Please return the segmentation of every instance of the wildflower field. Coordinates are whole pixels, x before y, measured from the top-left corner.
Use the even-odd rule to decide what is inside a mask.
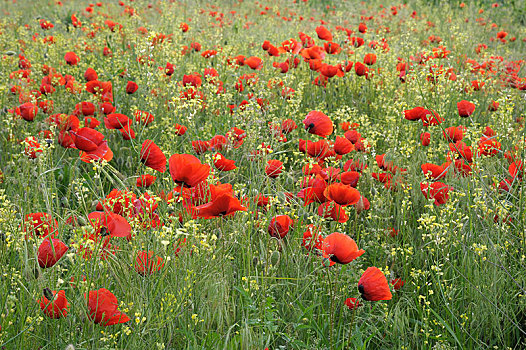
[[[0,7],[0,349],[524,349],[526,345],[526,200],[523,185],[526,143],[526,1],[415,1],[243,0],[205,1],[161,0],[51,1],[3,0]]]

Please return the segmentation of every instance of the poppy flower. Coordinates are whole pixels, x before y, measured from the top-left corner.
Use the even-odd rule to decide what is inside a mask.
[[[350,310],[353,310],[359,307],[360,305],[359,300],[356,298],[347,298],[344,303]]]
[[[495,101],[493,101],[489,104],[488,109],[488,110],[494,112],[492,111],[497,111],[499,106],[499,103]]]
[[[182,136],[186,133],[187,129],[187,127],[179,124],[175,124],[175,134],[178,136]]]
[[[157,177],[149,174],[144,174],[146,175],[142,175],[138,178],[136,183],[137,187],[146,188],[150,187],[155,181]]]
[[[227,138],[223,135],[215,135],[209,142],[209,146],[211,150],[220,151],[224,148],[225,148],[228,142]]]
[[[234,215],[238,211],[246,211],[247,208],[241,205],[240,201],[236,198],[229,192],[222,192],[214,197],[211,202],[195,207],[197,217],[208,219],[224,216],[229,216]]]
[[[363,299],[369,301],[391,300],[392,296],[387,280],[384,274],[376,267],[369,267],[363,274],[360,279],[358,283],[358,289],[361,294]]]
[[[356,187],[361,176],[359,172],[353,171],[348,171],[340,174],[340,180],[342,184],[351,186],[352,187]]]
[[[324,194],[325,189],[327,185],[324,179],[320,176],[316,176],[312,183],[309,183],[310,186],[303,189],[297,194],[298,197],[304,199],[304,206],[308,205],[315,202],[319,203],[323,203],[327,201],[327,199]]]
[[[372,53],[367,53],[364,58],[364,62],[365,64],[370,66],[375,64],[377,59],[376,55]]]
[[[310,156],[314,158],[320,158],[320,159],[324,158],[328,155],[329,151],[329,145],[327,141],[325,140],[320,140],[316,142],[313,142],[307,139],[306,144],[306,153]]]
[[[430,110],[431,111],[426,110],[425,114],[423,114],[421,119],[422,121],[422,125],[425,127],[441,124],[444,120],[444,118],[440,116],[439,115],[436,111]]]
[[[317,111],[310,111],[307,115],[303,121],[305,128],[309,133],[314,134],[320,136],[324,138],[333,133],[333,124],[331,120],[328,116],[321,112]]]
[[[324,196],[329,200],[333,201],[338,204],[342,206],[354,205],[359,201],[360,195],[359,191],[352,187],[341,183],[333,183],[327,187],[324,191]]]
[[[268,160],[265,170],[266,175],[271,178],[277,178],[281,173],[283,169],[283,164],[280,160],[270,159],[272,160]]]
[[[132,81],[128,81],[127,85],[125,90],[127,94],[132,94],[138,90],[138,84]]]
[[[334,265],[332,263],[347,264],[365,253],[366,252],[362,249],[359,250],[357,245],[355,241],[344,233],[335,232],[328,235],[324,240],[322,246],[323,253],[323,257],[330,260],[330,265]]]
[[[249,66],[251,69],[256,70],[261,70],[261,69],[263,66],[263,62],[261,58],[254,56],[250,56],[252,57],[247,58],[244,60],[244,64]]]
[[[98,290],[90,291],[87,299],[88,307],[88,316],[94,323],[103,325],[104,326],[108,326],[127,322],[131,319],[127,315],[117,310],[118,306],[118,301],[114,294],[104,288]]]
[[[411,121],[421,120],[424,115],[429,112],[428,110],[422,107],[415,107],[415,108],[408,110],[404,110],[404,118]]]
[[[355,148],[352,142],[350,141],[345,137],[343,137],[337,136],[334,145],[334,151],[339,155],[344,155],[354,150]]]
[[[79,57],[73,52],[67,52],[64,57],[65,60],[68,65],[72,65],[73,66],[77,65],[79,61]]]
[[[104,117],[104,123],[106,128],[109,129],[122,129],[126,127],[131,123],[131,119],[125,115],[124,114],[116,113],[112,113]]]
[[[394,290],[398,290],[402,288],[405,283],[406,282],[399,278],[398,278],[391,280],[391,284],[393,285]]]
[[[458,126],[460,127],[449,127],[444,130],[443,134],[446,141],[452,142],[454,143],[461,140],[464,136],[464,132],[465,128],[462,126]]]
[[[38,107],[32,103],[30,101],[19,106],[20,115],[21,115],[24,120],[29,121],[33,121],[38,112]]]
[[[66,317],[68,313],[69,304],[65,296],[65,291],[61,290],[57,292],[46,288],[44,291],[44,295],[38,300],[40,307],[44,314],[50,318],[54,319],[58,319],[62,317]]]
[[[446,203],[449,197],[448,193],[451,187],[441,182],[434,182],[430,184],[423,181],[420,185],[422,192],[427,199],[433,199],[435,200],[434,204],[438,206]]]
[[[154,256],[154,251],[139,251],[136,258],[135,265],[134,264],[135,269],[139,274],[144,275],[152,274],[159,271],[164,265],[163,259],[158,256]]]
[[[90,223],[94,228],[96,233],[106,237],[122,237],[131,240],[131,227],[127,220],[122,216],[113,212],[109,212],[95,211],[88,214],[88,219]]]
[[[31,213],[26,215],[22,224],[22,230],[25,231],[26,235],[34,235],[38,237],[46,237],[53,234],[58,231],[58,222],[52,218],[50,214],[46,213],[39,212],[35,213]]]
[[[284,134],[288,134],[294,130],[298,127],[296,123],[291,119],[287,119],[281,122],[281,132]]]
[[[225,158],[221,153],[217,153],[214,157],[214,165],[218,170],[225,171],[230,171],[236,169],[235,161]]]
[[[478,142],[478,152],[479,156],[487,156],[489,157],[498,154],[501,149],[501,143],[492,138],[484,137]]]
[[[205,180],[209,176],[210,166],[205,164],[202,164],[199,159],[194,156],[187,154],[173,154],[169,160],[169,171],[174,182],[185,185],[189,187],[193,187]]]
[[[196,153],[198,155],[199,155],[209,150],[210,149],[210,145],[209,141],[197,140],[190,142],[192,143],[192,147]]]
[[[445,177],[448,171],[448,167],[440,166],[442,165],[437,165],[430,163],[426,163],[421,165],[421,169],[424,175],[428,178],[433,180],[437,180],[441,179]]]
[[[69,249],[63,242],[57,239],[46,238],[40,245],[38,249],[38,263],[41,268],[47,268],[51,267],[56,264]]]
[[[464,100],[463,100],[459,102],[458,101],[457,106],[458,112],[460,117],[467,117],[473,114],[476,105],[471,102]]]
[[[310,252],[314,249],[317,249],[321,251],[324,238],[323,237],[320,233],[320,229],[311,224],[307,225],[307,229],[303,234],[302,246]]]
[[[431,137],[430,133],[426,132],[423,132],[422,134],[421,132],[420,139],[423,146],[429,146],[431,139]]]
[[[98,75],[96,71],[92,68],[87,68],[87,69],[84,74],[84,77],[86,81],[91,81],[96,80],[98,79]]]
[[[283,239],[293,227],[294,221],[287,215],[279,215],[272,218],[269,224],[268,228],[268,232],[271,237],[279,238]]]
[[[141,161],[147,166],[162,173],[164,173],[166,169],[166,157],[160,148],[151,140],[148,139],[143,142],[141,150]]]
[[[321,40],[329,41],[333,41],[333,37],[331,33],[326,27],[323,26],[319,26],[315,28],[315,30],[318,36]]]
[[[343,207],[338,204],[334,202],[330,201],[331,202],[326,202],[322,204],[318,207],[318,215],[327,219],[331,219],[336,222],[343,223],[347,222],[349,218],[345,211]]]

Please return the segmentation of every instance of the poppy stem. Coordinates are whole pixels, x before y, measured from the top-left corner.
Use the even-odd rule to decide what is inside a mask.
[[[349,327],[349,331],[347,343],[347,349],[351,349],[351,342],[353,330],[354,322],[356,313],[357,305],[355,305],[353,309],[350,325]]]

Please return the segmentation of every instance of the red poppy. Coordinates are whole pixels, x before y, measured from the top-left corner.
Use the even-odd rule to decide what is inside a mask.
[[[50,214],[46,213],[39,212],[35,213],[31,213],[26,215],[23,223],[22,224],[22,230],[25,231],[26,235],[32,236],[34,235],[38,237],[46,237],[51,234],[53,238],[54,233],[58,231],[58,222],[52,218]]]
[[[141,161],[147,166],[162,173],[164,173],[166,169],[166,157],[160,148],[151,140],[148,139],[143,142],[141,150]]]
[[[457,106],[458,112],[460,117],[467,117],[473,114],[476,105],[471,102],[464,100],[463,100],[459,102],[458,101]]]
[[[363,274],[360,279],[358,283],[358,289],[361,294],[363,299],[369,301],[391,300],[392,296],[387,280],[384,274],[376,267],[369,267]]]
[[[348,171],[340,174],[340,180],[342,184],[351,186],[352,187],[356,187],[361,176],[359,172],[353,171]]]
[[[174,182],[185,185],[189,187],[193,187],[205,180],[209,176],[210,166],[205,164],[202,164],[199,159],[194,156],[187,154],[173,154],[169,160],[169,171]]]
[[[21,115],[24,120],[29,121],[33,121],[38,112],[38,107],[32,103],[30,101],[19,106],[20,115]]]
[[[46,288],[44,290],[44,294],[38,301],[42,310],[47,317],[54,319],[58,319],[62,317],[66,317],[68,313],[69,304],[65,296],[65,291],[61,290],[57,292]]]
[[[348,138],[344,137],[337,136],[334,145],[334,150],[336,154],[340,155],[344,155],[354,150],[355,148],[352,142],[347,139]]]
[[[41,268],[47,268],[51,267],[56,264],[69,249],[63,242],[57,239],[46,238],[40,245],[38,249],[38,263]]]
[[[245,211],[248,209],[241,205],[240,201],[236,198],[229,192],[221,192],[213,197],[212,201],[203,205],[195,207],[197,212],[195,216],[203,218],[208,219],[224,216],[229,216],[233,215],[238,211]]]
[[[228,143],[228,142],[227,138],[223,135],[215,135],[209,142],[209,146],[211,150],[220,151],[224,148],[225,148]]]
[[[320,229],[311,224],[307,225],[307,229],[303,234],[302,246],[310,252],[314,249],[317,249],[321,251],[324,238],[323,237],[320,233]]]
[[[498,154],[501,149],[501,143],[492,138],[484,137],[478,142],[478,152],[479,156],[493,156],[497,154]]]
[[[360,306],[359,300],[356,298],[347,298],[345,301],[345,305],[351,310],[355,309]]]
[[[79,57],[73,52],[67,52],[64,57],[65,60],[68,65],[73,65],[71,66],[77,65],[79,61]]]
[[[152,274],[159,271],[164,265],[163,259],[158,256],[154,256],[154,251],[139,251],[136,258],[135,265],[135,269],[139,274],[144,275]]]
[[[317,111],[310,111],[307,115],[303,121],[305,128],[309,133],[317,135],[325,138],[325,137],[332,134],[333,130],[333,124],[331,120],[328,116],[321,112]]]
[[[323,257],[330,260],[330,265],[333,265],[333,263],[345,264],[349,263],[360,256],[366,252],[362,249],[359,250],[357,245],[355,241],[351,238],[345,234],[337,232],[333,232],[324,239],[322,246],[323,253]]]
[[[442,165],[437,165],[430,163],[426,163],[421,165],[421,168],[424,175],[428,178],[433,180],[437,180],[441,179],[445,177],[448,171],[448,167],[440,166]]]
[[[451,151],[457,153],[463,158],[469,162],[472,162],[473,158],[473,153],[472,148],[471,146],[467,146],[463,141],[458,141],[454,144],[449,142],[449,147]]]
[[[330,41],[334,40],[333,39],[333,37],[331,33],[326,27],[322,26],[319,26],[315,29],[318,36],[321,40]]]
[[[88,219],[90,223],[94,228],[97,235],[101,235],[105,237],[122,237],[131,240],[131,227],[127,220],[120,215],[113,212],[107,212],[95,211],[88,214]]]
[[[116,113],[112,113],[104,117],[104,123],[106,128],[109,129],[122,129],[126,127],[131,123],[131,119],[125,115],[124,114]]]
[[[341,183],[333,183],[327,187],[324,191],[324,196],[329,200],[333,201],[338,204],[342,206],[354,205],[359,201],[360,195],[359,191],[352,187]]]
[[[146,175],[142,175],[138,178],[136,183],[137,187],[147,188],[151,186],[155,181],[157,177],[149,174],[144,174]]]
[[[364,64],[360,62],[356,62],[354,65],[355,72],[357,76],[368,76],[369,68],[364,65]]]
[[[376,55],[372,53],[369,53],[365,55],[364,59],[364,63],[367,65],[373,65],[375,64],[377,59]]]
[[[430,133],[426,132],[422,132],[420,136],[421,142],[423,146],[429,146],[431,140],[431,136]]]
[[[249,66],[251,69],[256,70],[261,70],[261,69],[263,66],[263,62],[261,58],[254,56],[247,58],[244,60],[244,64]]]
[[[450,127],[446,128],[443,132],[444,138],[448,141],[454,143],[463,139],[465,127],[461,126],[458,127]]]
[[[274,159],[270,159],[272,160],[268,160],[265,170],[266,175],[271,178],[277,178],[281,173],[283,169],[283,164],[281,161]]]
[[[391,284],[392,284],[394,289],[397,290],[401,289],[405,283],[406,282],[399,278],[398,278],[391,280]]]
[[[429,111],[425,110],[427,111],[426,113],[422,115],[422,124],[425,128],[426,127],[434,125],[438,125],[440,124],[444,121],[444,117],[439,116],[437,112],[433,110]]]
[[[301,190],[297,195],[300,198],[304,198],[304,207],[314,202],[321,203],[327,202],[327,198],[324,196],[324,192],[327,185],[325,181],[321,176],[317,175],[309,184],[309,186]]]
[[[287,235],[294,225],[294,221],[287,215],[279,215],[272,218],[269,224],[268,229],[268,233],[273,237],[282,239]]]
[[[175,134],[178,136],[182,136],[186,133],[187,129],[187,127],[179,124],[175,124]]]
[[[96,80],[98,79],[98,75],[96,71],[92,68],[87,68],[87,69],[84,74],[84,77],[86,81],[91,81]]]
[[[412,121],[421,120],[424,115],[431,112],[426,109],[422,107],[416,107],[412,109],[404,111],[404,115],[405,119]]]
[[[114,294],[102,287],[101,289],[89,292],[88,301],[88,316],[94,323],[103,325],[104,326],[108,326],[127,322],[131,319],[127,315],[117,310],[118,306],[118,301]]]
[[[192,143],[192,147],[196,153],[197,154],[199,155],[209,150],[210,149],[210,145],[209,141],[198,140],[190,142]]]
[[[328,155],[329,151],[329,145],[327,141],[325,140],[320,140],[316,142],[313,142],[307,139],[306,144],[306,153],[310,156],[314,158],[324,158]]]
[[[435,200],[434,204],[438,206],[446,203],[449,197],[448,193],[451,187],[441,182],[434,182],[430,184],[428,183],[422,182],[420,185],[422,192],[427,199],[433,199]]]
[[[497,111],[499,106],[499,103],[495,101],[492,101],[488,107],[488,110],[494,112],[492,111]]]
[[[108,102],[113,101],[112,87],[112,83],[110,81],[106,82],[102,82],[97,80],[93,80],[86,83],[86,90],[94,95],[99,96],[102,100],[103,101]]]
[[[233,160],[228,159],[225,157],[220,153],[216,153],[214,157],[214,165],[218,170],[225,171],[230,171],[236,169],[235,161]]]
[[[287,119],[281,122],[281,132],[284,134],[288,134],[294,130],[298,127],[296,123],[291,119]]]
[[[332,202],[326,202],[322,204],[318,207],[318,215],[323,217],[327,219],[331,219],[340,223],[344,223],[348,221],[349,218],[345,211],[343,207],[336,203],[331,201]]]

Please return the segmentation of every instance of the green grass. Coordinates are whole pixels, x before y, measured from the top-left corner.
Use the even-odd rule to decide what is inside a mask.
[[[475,73],[466,58],[481,63],[499,55],[505,63],[525,58],[524,1],[505,2],[493,9],[488,1],[468,3],[461,9],[456,2],[409,1],[391,16],[391,4],[377,2],[329,1],[275,1],[257,3],[252,1],[184,2],[156,1],[150,10],[147,1],[125,2],[138,12],[130,17],[117,2],[105,2],[86,18],[86,1],[45,2],[38,6],[21,1],[0,3],[0,43],[0,170],[3,174],[0,192],[0,347],[7,349],[64,349],[70,344],[76,349],[428,349],[520,349],[526,346],[526,240],[524,187],[517,178],[510,192],[499,191],[493,186],[508,176],[509,163],[503,152],[516,149],[518,158],[524,160],[524,92],[501,84],[505,65],[498,62],[496,75]],[[57,143],[58,128],[48,125],[41,109],[31,124],[10,112],[22,103],[8,89],[17,84],[25,91],[39,89],[44,63],[84,84],[84,71],[90,66],[97,71],[100,81],[112,81],[115,111],[133,118],[136,109],[152,112],[156,120],[146,127],[133,122],[136,138],[126,142],[119,131],[99,126],[115,156],[107,165],[82,163],[77,150],[65,149]],[[214,169],[210,182],[231,183],[238,198],[253,198],[260,193],[271,198],[266,212],[252,205],[230,218],[192,219],[180,203],[160,199],[175,187],[168,170],[163,174],[147,168],[140,161],[141,144],[147,139],[154,140],[167,157],[177,153],[195,154],[190,141],[227,133],[234,125],[247,132],[242,147],[221,152],[226,158],[236,160],[237,169],[225,174]],[[354,152],[324,164],[341,168],[348,159],[359,159],[367,165],[356,188],[370,201],[371,209],[358,214],[352,205],[346,208],[350,220],[342,224],[318,217],[316,205],[303,206],[303,201],[295,196],[301,189],[302,165],[313,161],[298,151],[299,139],[320,140],[303,129],[302,121],[311,110],[321,110],[333,120],[336,136],[343,136],[340,122],[355,122],[367,146],[367,152]],[[147,231],[129,212],[124,213],[132,227],[132,239],[112,238],[117,253],[84,259],[80,245],[87,245],[84,235],[93,231],[87,216],[112,189],[129,190],[139,198],[146,190],[136,187],[136,177],[148,173],[159,177],[147,192],[158,199],[157,213],[164,226]],[[288,57],[270,57],[260,48],[265,39],[277,46],[303,31],[323,47],[314,30],[324,20],[343,50],[323,62],[362,61],[365,53],[376,53],[381,70],[368,80],[351,72],[330,79],[325,89],[311,83],[317,76],[301,58],[299,66],[282,75],[271,65]],[[449,148],[442,134],[444,127],[465,125],[465,143],[474,147],[474,173],[466,178],[451,170],[441,181],[453,187],[446,204],[437,207],[421,193],[422,163],[444,164]],[[320,226],[324,235],[339,231],[350,235],[366,253],[349,264],[324,267],[320,255],[308,254],[301,244],[308,224]],[[44,270],[37,264],[37,251],[42,239],[27,238],[21,227],[25,214],[46,211],[59,223],[57,236],[71,248],[55,266]],[[128,323],[105,327],[90,322],[85,293],[105,287],[119,299],[119,310],[131,317]],[[368,302],[352,312],[343,304],[346,298],[359,297],[358,280],[370,265],[382,269],[391,285],[393,300]],[[217,87],[203,80],[204,101],[180,99],[182,76],[211,67],[217,69],[226,93],[216,94]],[[64,290],[71,307],[66,318],[49,319],[36,303],[45,289]],[[396,166],[408,169],[397,191],[389,190],[370,175],[380,172],[374,156],[386,153]],[[435,111],[446,120],[440,125],[429,127],[431,146],[420,145],[421,123],[404,120],[403,111],[419,106]],[[448,57],[413,66],[404,83],[398,78],[397,63],[423,51],[428,53],[440,44],[451,51]],[[89,93],[71,94],[59,85],[51,96],[55,113],[72,114],[77,102],[98,100]],[[144,277],[134,270],[138,250],[153,250],[165,263],[159,272]],[[494,129],[502,148],[495,157],[477,157],[477,144],[486,125]],[[361,13],[375,18],[365,22],[370,30],[362,35],[367,45],[359,48],[345,46],[345,32],[335,30],[338,25],[357,31]],[[285,214],[294,219],[294,227],[282,241],[271,237],[266,230],[272,217]],[[300,126],[280,142],[270,134],[268,125],[290,118]],[[265,61],[261,71],[226,64],[228,56],[259,56]],[[18,54],[24,54],[32,63],[31,81],[26,84],[8,76],[18,69]],[[37,136],[43,151],[37,159],[28,159],[19,141],[29,136]],[[434,83],[426,79],[433,65],[456,70],[456,82],[441,76]],[[267,178],[264,170],[267,159],[283,160],[284,172],[276,179]],[[240,93],[233,88],[240,76],[256,72],[259,82]],[[477,106],[471,118],[458,117],[456,102],[468,100]],[[269,87],[271,78],[296,91],[290,101],[281,96],[282,86]],[[64,64],[64,53],[74,50],[81,59],[77,67]],[[255,160],[250,154],[264,142],[274,151]],[[201,43],[203,50],[182,55],[181,49],[195,41]],[[104,23],[107,14],[124,28],[112,33]],[[129,79],[139,84],[139,90],[130,96],[123,91]],[[367,43],[387,39],[389,50],[371,49]],[[160,70],[168,61],[177,66],[170,80]],[[507,44],[489,40],[500,30],[508,31]],[[154,47],[148,44],[160,32],[172,38]],[[48,146],[38,132],[51,129],[54,141]],[[70,18],[75,12],[86,30],[72,27]],[[175,123],[189,127],[185,136],[175,136]],[[473,91],[468,88],[475,79],[486,83],[481,91]],[[248,99],[247,109],[230,111],[228,104],[238,104]],[[152,66],[138,64],[137,56],[151,55]],[[390,281],[398,277],[406,282],[400,290],[394,290]],[[201,162],[213,165],[212,151],[199,156]],[[45,32],[38,23],[42,17],[55,25]],[[199,54],[211,48],[219,53],[208,60]],[[248,94],[269,101],[263,110]],[[500,103],[497,112],[486,111],[492,99]],[[76,227],[65,222],[72,214],[80,220]],[[441,44],[426,42],[432,34],[442,38]],[[112,58],[101,55],[105,45],[113,51]],[[183,34],[178,26],[185,21],[191,29]],[[42,43],[42,37],[54,36],[55,44]],[[475,51],[479,43],[489,46],[479,54]],[[173,247],[186,238],[177,256]],[[400,232],[395,238],[388,235],[392,227]],[[138,26],[149,29],[146,35],[138,34]],[[479,25],[476,18],[485,18],[487,25]],[[517,77],[525,76],[522,62]],[[288,203],[285,193],[295,194]]]

